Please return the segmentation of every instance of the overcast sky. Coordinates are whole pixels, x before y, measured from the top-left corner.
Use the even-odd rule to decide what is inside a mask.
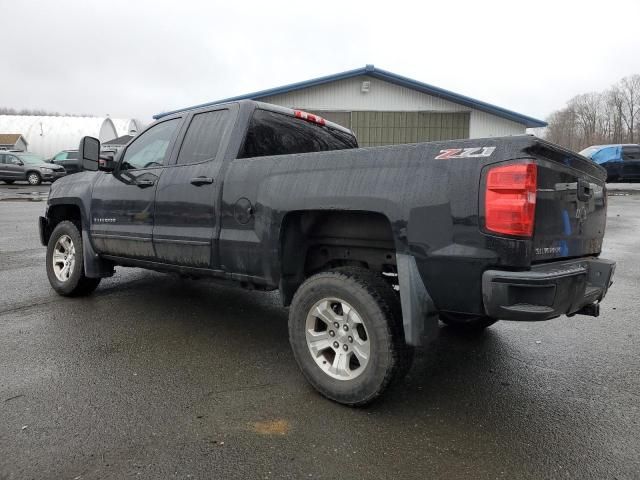
[[[368,64],[542,119],[575,94],[606,88],[624,76],[640,72],[640,0],[500,2],[487,0],[463,2],[453,0],[420,2],[328,0],[206,1],[56,1],[0,0],[2,16],[2,73],[0,77],[0,107],[39,108],[60,112],[149,119],[155,113],[361,67]]]

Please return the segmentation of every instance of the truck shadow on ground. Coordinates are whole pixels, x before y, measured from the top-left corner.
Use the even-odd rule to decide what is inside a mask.
[[[381,398],[367,408],[351,409],[326,400],[314,391],[299,371],[288,344],[287,309],[282,307],[277,293],[247,291],[206,281],[191,281],[151,273],[132,281],[102,285],[93,297],[71,300],[55,317],[78,327],[64,333],[69,343],[78,346],[74,362],[88,364],[91,378],[118,377],[120,401],[178,417],[198,414],[207,418],[232,418],[237,429],[256,419],[280,419],[291,425],[291,438],[305,446],[318,431],[327,436],[326,445],[349,443],[368,445],[367,435],[388,436],[388,441],[406,453],[416,441],[447,445],[445,455],[453,461],[470,458],[469,447],[474,449],[473,459],[480,461],[482,455],[498,450],[524,448],[518,455],[525,459],[529,448],[546,452],[559,434],[568,438],[589,438],[599,420],[594,412],[576,409],[581,399],[593,394],[593,389],[536,364],[521,351],[526,340],[511,327],[505,328],[498,323],[477,337],[460,336],[446,327],[439,328],[437,337],[416,352],[415,363],[405,379],[392,386]],[[133,379],[148,378],[143,389]],[[89,311],[94,316],[90,322],[84,322]]]
[[[280,352],[269,361],[276,362],[275,369],[288,372],[297,368],[289,347],[287,322],[288,310],[282,306],[277,292],[252,292],[204,280],[194,281],[171,276],[155,276],[147,277],[126,286],[112,288],[115,292],[119,291],[121,314],[135,316],[137,311],[127,312],[129,305],[145,305],[145,316],[148,321],[161,324],[167,335],[173,338],[184,336],[206,348],[206,342],[223,342],[232,350],[260,352]],[[436,338],[415,351],[414,365],[404,380],[391,387],[390,391],[370,409],[385,409],[406,408],[408,404],[416,404],[423,408],[442,402],[452,403],[444,397],[465,398],[469,401],[490,401],[495,391],[514,386],[513,370],[522,370],[521,362],[511,354],[519,346],[510,344],[514,340],[502,338],[499,323],[479,335],[462,335],[445,326],[440,327]],[[311,391],[300,374],[299,381]],[[126,297],[135,297],[135,302],[129,302]],[[111,296],[108,289],[101,294]]]

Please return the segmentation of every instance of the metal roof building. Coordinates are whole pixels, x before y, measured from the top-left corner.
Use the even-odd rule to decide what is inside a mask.
[[[546,122],[519,113],[377,68],[371,64],[362,68],[270,89],[220,100],[191,108],[244,99],[250,99],[313,112],[353,130],[361,146],[371,146],[429,141],[525,134],[527,128],[546,127]],[[159,114],[153,118],[159,118],[167,114]]]

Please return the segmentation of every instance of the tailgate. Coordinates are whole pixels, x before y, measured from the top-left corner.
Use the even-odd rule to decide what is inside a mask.
[[[606,172],[596,164],[577,154],[545,142],[540,142],[530,149],[538,165],[538,177],[532,262],[538,262],[553,259],[579,257],[600,254],[606,221]]]

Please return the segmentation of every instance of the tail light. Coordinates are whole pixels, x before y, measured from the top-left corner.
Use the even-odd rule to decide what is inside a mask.
[[[326,123],[325,119],[321,117],[304,111],[298,110],[294,110],[294,114],[296,118],[299,118],[320,125],[325,125]]]
[[[535,215],[537,178],[537,167],[535,163],[527,162],[492,167],[487,174],[485,197],[485,226],[488,231],[509,235],[529,237],[533,234]]]

